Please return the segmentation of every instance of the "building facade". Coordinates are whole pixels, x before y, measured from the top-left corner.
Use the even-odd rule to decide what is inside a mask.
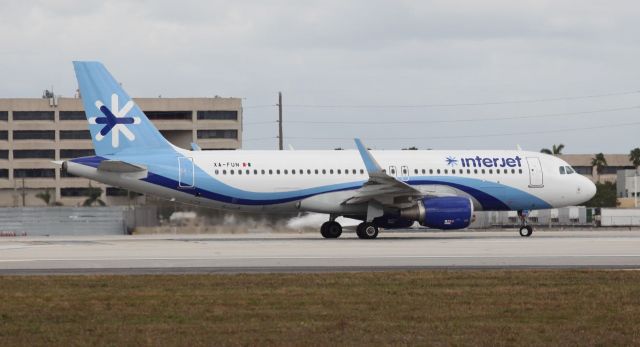
[[[567,154],[557,156],[565,161],[570,165],[579,173],[590,179],[594,182],[616,182],[618,177],[617,174],[619,170],[635,170],[635,168],[629,159],[629,154],[604,154],[607,165],[598,173],[597,168],[591,164],[594,156],[594,154]]]
[[[0,206],[45,206],[43,195],[50,197],[50,202],[67,206],[76,206],[83,203],[96,187],[103,190],[100,199],[108,205],[123,205],[143,202],[144,197],[136,196],[116,187],[111,187],[63,173],[52,161],[94,155],[93,146],[81,100],[77,98],[30,98],[18,99],[0,99]],[[135,101],[166,138],[175,145],[186,149],[190,148],[192,142],[204,149],[241,149],[242,137],[242,107],[240,98],[216,98],[136,98]]]

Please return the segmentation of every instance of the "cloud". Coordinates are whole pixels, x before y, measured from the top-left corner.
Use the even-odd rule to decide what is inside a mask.
[[[70,62],[79,59],[95,59],[103,61],[133,96],[245,96],[245,105],[273,104],[278,90],[285,91],[285,104],[404,104],[473,102],[543,98],[570,95],[583,95],[638,89],[640,46],[640,28],[637,24],[640,8],[636,2],[532,1],[268,1],[65,1],[6,1],[0,14],[0,96],[36,97],[52,83],[62,95],[72,95],[76,85]],[[368,126],[319,127],[285,124],[290,143],[299,148],[351,147],[350,141],[304,140],[304,137],[366,137],[372,147],[395,148],[408,146],[470,148],[485,147],[512,148],[517,142],[534,150],[560,141],[567,145],[567,151],[625,151],[633,145],[636,129],[614,129],[615,137],[595,143],[590,137],[601,136],[599,131],[517,137],[489,138],[479,143],[476,139],[429,140],[430,133],[466,134],[546,129],[548,122],[486,122],[480,130],[477,124],[396,127],[392,129],[399,137],[413,138],[423,136],[422,140],[376,141],[389,133],[389,128]],[[307,109],[284,108],[289,119],[347,119],[365,122],[369,119],[425,119],[483,117],[517,113],[547,113],[629,106],[637,102],[634,97],[475,108],[399,110]],[[246,122],[275,119],[275,110],[270,108],[245,109]],[[589,116],[578,120],[589,125],[605,121],[634,119],[634,113]],[[275,136],[275,127],[246,125],[245,139]],[[246,148],[270,148],[277,143],[273,140],[246,141]],[[576,117],[553,119],[554,127],[570,127],[576,124]]]

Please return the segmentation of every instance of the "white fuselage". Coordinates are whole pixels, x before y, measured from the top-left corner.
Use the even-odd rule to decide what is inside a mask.
[[[74,160],[68,166],[68,172],[107,183],[180,201],[223,209],[246,211],[309,211],[338,214],[360,214],[367,206],[345,206],[342,202],[349,198],[369,177],[361,157],[357,151],[349,150],[325,151],[191,151],[175,148],[176,153],[127,156],[119,155],[116,159],[146,167],[150,176],[144,179],[132,175],[102,171]],[[411,151],[380,150],[370,152],[386,173],[429,195],[440,196],[460,195],[470,197],[476,210],[518,210],[551,208],[580,204],[591,198],[595,192],[595,187],[588,179],[576,173],[561,173],[560,167],[569,167],[567,163],[556,157],[535,152],[517,151],[437,151],[433,150]]]

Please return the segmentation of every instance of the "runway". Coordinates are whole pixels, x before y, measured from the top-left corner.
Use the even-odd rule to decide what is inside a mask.
[[[346,233],[339,239],[327,240],[316,234],[300,234],[182,235],[29,237],[0,238],[0,274],[120,274],[284,272],[349,271],[381,271],[399,269],[550,268],[595,268],[640,269],[640,231],[537,231],[531,238],[522,238],[514,231],[462,231],[458,232],[384,232],[375,240],[360,240],[354,234]]]

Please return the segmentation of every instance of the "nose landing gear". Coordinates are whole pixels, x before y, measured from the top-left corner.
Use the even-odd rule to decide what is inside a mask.
[[[521,228],[520,226],[519,232],[520,236],[524,237],[528,237],[532,235],[533,231],[533,227],[527,224],[526,218],[528,214],[528,211],[524,210],[520,210],[517,212],[519,218],[521,222]]]

